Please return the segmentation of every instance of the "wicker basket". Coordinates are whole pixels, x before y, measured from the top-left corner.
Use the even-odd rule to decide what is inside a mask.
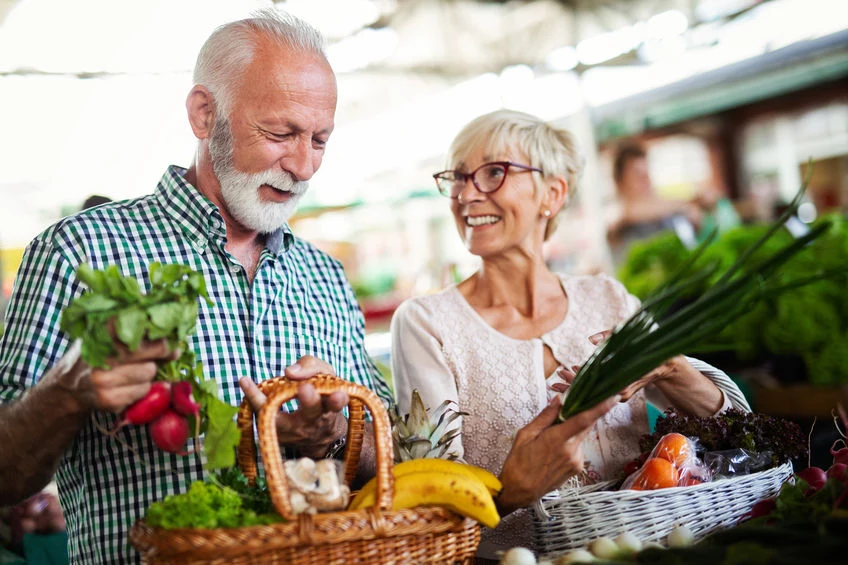
[[[299,383],[276,377],[259,385],[268,398],[258,417],[259,444],[273,505],[287,523],[226,529],[165,529],[149,527],[143,520],[136,521],[130,532],[131,543],[140,552],[145,563],[240,564],[274,564],[313,565],[350,564],[472,564],[480,538],[480,526],[474,521],[439,507],[421,507],[391,511],[393,497],[392,450],[388,415],[376,395],[364,387],[324,375],[310,379],[320,394],[326,395],[338,389],[350,395],[348,443],[345,460],[345,479],[349,485],[356,472],[363,441],[365,424],[363,402],[373,416],[377,464],[377,503],[374,508],[319,514],[292,515],[288,487],[275,425],[275,418],[283,403],[296,395]],[[253,437],[253,413],[248,403],[242,402],[237,421],[242,434],[238,451],[238,465],[250,480],[257,476],[256,452]]]
[[[699,539],[718,529],[733,526],[757,501],[777,495],[781,486],[792,474],[792,464],[788,461],[779,467],[743,476],[690,486],[668,488],[651,491],[620,490],[605,490],[616,483],[560,490],[548,494],[535,504],[534,532],[537,549],[544,555],[554,557],[580,547],[601,536],[614,537],[623,532],[630,532],[643,541],[654,541],[662,543],[675,526],[684,525]]]

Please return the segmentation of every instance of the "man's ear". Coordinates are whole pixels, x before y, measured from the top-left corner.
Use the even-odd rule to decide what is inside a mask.
[[[215,110],[215,104],[212,94],[204,87],[200,85],[195,85],[188,95],[186,102],[186,107],[190,125],[195,136],[199,139],[206,139],[210,137],[214,122]]]

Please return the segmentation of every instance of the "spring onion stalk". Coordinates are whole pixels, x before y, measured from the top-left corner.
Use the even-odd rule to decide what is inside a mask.
[[[819,224],[797,239],[758,261],[752,257],[797,211],[809,182],[809,173],[797,194],[784,212],[770,227],[763,236],[741,255],[722,276],[695,300],[686,304],[664,318],[672,306],[678,304],[715,273],[717,265],[694,269],[694,264],[714,238],[714,233],[697,248],[679,271],[646,298],[637,312],[616,327],[607,340],[600,345],[578,371],[569,389],[559,415],[560,422],[616,394],[672,357],[682,354],[700,351],[699,345],[720,332],[724,327],[751,308],[756,301],[823,279],[848,272],[848,267],[824,271],[791,281],[780,281],[773,277],[784,263],[802,251],[831,227],[827,222]]]

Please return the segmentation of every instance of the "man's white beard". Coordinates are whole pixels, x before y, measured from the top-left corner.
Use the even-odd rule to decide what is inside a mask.
[[[295,181],[290,174],[278,169],[271,169],[257,173],[247,173],[237,170],[232,163],[233,146],[230,126],[227,120],[216,119],[209,145],[213,169],[220,184],[222,196],[228,210],[240,224],[259,233],[271,233],[283,227],[295,210],[298,202],[309,186],[306,181]],[[286,202],[269,202],[260,200],[259,189],[264,184],[292,194]]]

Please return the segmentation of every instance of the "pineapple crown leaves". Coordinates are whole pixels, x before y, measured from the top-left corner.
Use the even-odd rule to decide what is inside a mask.
[[[396,462],[424,458],[441,458],[456,459],[457,455],[447,452],[451,444],[461,433],[458,428],[448,430],[449,426],[459,418],[469,413],[456,410],[456,401],[448,400],[441,403],[431,415],[427,409],[417,390],[413,390],[409,414],[401,416],[396,405],[389,412],[392,425],[392,435]]]

